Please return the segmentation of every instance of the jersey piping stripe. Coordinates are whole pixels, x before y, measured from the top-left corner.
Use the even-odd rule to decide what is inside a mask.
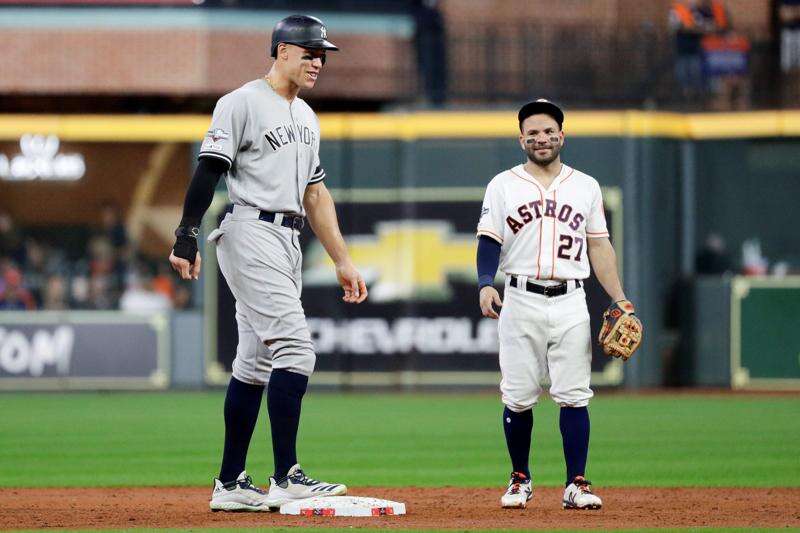
[[[570,167],[570,171],[564,179],[558,184],[559,186],[566,182],[573,174],[574,173],[574,169]]]
[[[541,194],[541,192],[542,186],[536,180],[530,179],[518,173],[512,168],[510,171],[511,173],[524,180],[535,185],[540,191]]]
[[[543,232],[543,227],[544,217],[542,217],[539,222],[539,247],[537,259],[537,272],[536,279],[540,279],[541,267],[542,238]],[[541,208],[544,209],[545,205],[544,197],[542,193],[541,187],[537,187],[540,196]]]
[[[541,204],[541,208],[544,209],[545,207],[544,197],[542,191],[542,186],[537,182],[518,173],[513,168],[509,171],[514,175],[525,181],[535,185],[539,193]],[[538,229],[539,227],[539,248],[537,258],[537,272],[536,279],[540,279],[541,269],[542,238],[544,217],[539,221]]]
[[[479,236],[483,235],[491,238],[497,241],[501,244],[503,244],[503,238],[495,233],[485,229],[480,229],[482,230],[478,230],[477,235]]]
[[[207,152],[200,152],[198,155],[198,159],[202,157],[213,157],[227,161],[232,167],[232,161],[229,157],[224,154],[219,153],[215,152],[211,152],[205,151]]]
[[[558,217],[554,216],[552,220],[553,220],[553,226],[552,251],[552,261],[551,274],[550,279],[554,279],[554,274],[556,262],[555,249],[556,224],[556,218]],[[553,200],[555,205],[557,206],[556,195],[556,189],[553,192]]]

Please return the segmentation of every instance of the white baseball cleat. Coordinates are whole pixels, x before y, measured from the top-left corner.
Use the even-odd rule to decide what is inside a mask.
[[[597,510],[602,508],[602,500],[591,491],[591,482],[587,480],[582,476],[576,476],[566,488],[564,494],[562,503],[564,509],[591,510]]]
[[[347,489],[345,485],[324,482],[307,477],[297,463],[288,472],[286,477],[279,481],[270,477],[270,485],[266,501],[269,508],[276,509],[285,503],[296,500],[315,497],[336,496],[346,495]]]
[[[236,480],[228,483],[223,483],[218,479],[214,478],[214,486],[209,506],[212,511],[257,511],[266,512],[270,510],[267,504],[267,492],[253,485],[251,477],[247,475],[243,470]]]
[[[528,501],[531,500],[533,494],[531,480],[525,474],[518,472],[512,472],[506,492],[500,499],[502,508],[525,508]]]

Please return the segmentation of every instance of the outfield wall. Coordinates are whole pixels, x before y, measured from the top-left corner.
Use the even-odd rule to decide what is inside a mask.
[[[800,147],[800,112],[771,112],[687,115],[633,112],[569,112],[565,127],[567,142],[563,155],[565,162],[596,177],[606,192],[606,204],[613,198],[617,230],[613,237],[620,252],[625,288],[646,325],[646,341],[640,353],[624,367],[624,382],[628,387],[655,386],[666,382],[681,341],[671,303],[682,280],[694,276],[694,254],[707,234],[717,232],[726,239],[735,264],[742,241],[757,237],[767,258],[786,261],[792,269],[800,267],[800,234],[794,231],[791,203],[796,195]],[[483,189],[492,175],[521,161],[513,111],[498,112],[355,115],[323,115],[321,158],[329,176],[327,182],[339,203],[342,228],[346,237],[363,236],[380,241],[381,204],[393,212],[388,221],[447,222],[457,231],[438,244],[459,244],[456,265],[435,264],[435,287],[431,287],[426,269],[404,272],[405,289],[394,296],[410,314],[426,312],[417,295],[463,291],[463,313],[471,313],[470,276],[474,277],[469,235],[478,216]],[[179,176],[160,181],[170,191],[188,184],[189,173],[170,164],[191,159],[191,145],[204,135],[208,122],[207,116],[49,116],[0,116],[0,152],[27,133],[54,134],[61,138],[63,152],[78,146],[148,146],[150,169],[164,167],[163,176]],[[0,182],[0,207],[35,213],[44,184],[36,182]],[[149,242],[167,250],[180,205],[152,212],[137,204],[138,212],[163,215],[143,217],[162,229],[150,233]],[[146,192],[160,182],[153,170],[137,182],[132,195],[140,204],[149,202]],[[196,368],[181,358],[190,370],[179,382],[184,386],[196,383]],[[378,264],[388,256],[407,253],[395,246],[375,255]],[[306,267],[324,270],[324,257],[318,261],[307,257]],[[373,264],[373,283],[387,282]],[[224,368],[211,371],[215,381],[224,381]],[[58,186],[47,187],[47,196],[58,198]],[[213,350],[205,327],[206,351]],[[467,374],[460,377],[467,383],[478,374]],[[484,367],[465,370],[489,372]],[[697,380],[692,375],[680,382]]]
[[[0,312],[0,390],[156,390],[226,384],[231,354],[218,359],[213,347],[218,345],[217,332],[230,330],[230,324],[216,329],[216,295],[208,312],[190,311],[136,315],[114,312]],[[670,382],[691,386],[765,390],[800,390],[800,338],[795,331],[800,319],[800,278],[736,277],[700,277],[682,287],[682,317],[677,342],[679,349],[662,360]],[[462,326],[470,322],[468,311],[459,318],[410,316],[398,319],[409,326],[384,327],[384,338],[375,337],[375,325],[382,319],[372,315],[383,307],[366,308],[360,314],[332,313],[324,318],[314,316],[317,307],[310,298],[306,306],[318,350],[318,366],[313,385],[346,389],[368,386],[401,389],[424,387],[495,387],[499,378],[492,349],[496,350],[490,321],[473,329],[475,339]],[[621,385],[624,365],[595,353],[592,378],[595,385]],[[465,304],[457,299],[433,308],[457,314]],[[326,320],[339,329],[338,338],[331,338],[331,330],[321,332],[319,322]],[[452,334],[443,336],[433,333],[443,324]],[[439,340],[451,343],[451,351],[440,349]],[[430,309],[430,304],[418,303],[411,310]],[[590,307],[595,320],[600,309]],[[596,289],[589,288],[590,303]],[[414,346],[413,350],[398,349],[402,346]],[[344,345],[351,350],[335,350]],[[219,295],[226,289],[219,285]]]

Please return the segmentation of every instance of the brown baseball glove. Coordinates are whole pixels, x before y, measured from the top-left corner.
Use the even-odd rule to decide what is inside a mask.
[[[628,360],[641,344],[643,335],[643,326],[640,320],[635,316],[633,304],[627,300],[622,300],[612,304],[604,313],[602,325],[599,336],[599,341],[607,355]]]

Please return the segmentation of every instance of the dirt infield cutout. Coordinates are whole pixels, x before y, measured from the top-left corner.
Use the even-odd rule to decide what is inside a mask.
[[[526,510],[503,510],[498,507],[503,488],[470,488],[360,487],[349,490],[351,495],[366,495],[406,502],[408,515],[388,516],[371,518],[299,517],[268,513],[212,513],[208,508],[209,488],[183,487],[0,489],[0,529],[79,528],[148,528],[273,527],[353,527],[423,529],[536,529],[589,528],[593,529],[715,527],[800,527],[800,488],[605,488],[597,486],[595,491],[603,498],[604,508],[599,511],[564,511],[560,504],[562,492],[559,488],[534,488],[534,497]]]

